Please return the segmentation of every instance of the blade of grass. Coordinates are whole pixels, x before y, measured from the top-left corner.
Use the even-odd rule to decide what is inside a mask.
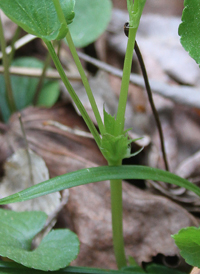
[[[158,169],[145,166],[136,166],[106,166],[91,168],[83,169],[56,177],[38,184],[19,192],[4,198],[0,200],[0,204],[5,204],[23,201],[31,199],[42,196],[47,194],[81,185],[100,181],[120,179],[140,179],[144,180],[146,179],[164,182],[177,185],[185,188],[192,191],[200,197],[200,188],[188,181],[170,172]]]

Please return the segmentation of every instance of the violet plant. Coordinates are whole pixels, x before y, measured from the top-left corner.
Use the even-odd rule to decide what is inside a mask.
[[[128,94],[129,81],[136,35],[140,20],[146,0],[127,0],[127,6],[129,14],[129,33],[123,71],[119,101],[116,116],[112,116],[104,110],[104,121],[101,117],[91,89],[77,54],[68,25],[73,24],[75,0],[36,0],[32,1],[22,0],[0,0],[0,7],[7,16],[26,31],[42,39],[46,45],[59,74],[70,95],[80,112],[97,145],[108,163],[108,166],[84,169],[56,177],[15,194],[9,196],[0,200],[0,205],[23,201],[65,189],[99,181],[110,180],[111,198],[113,241],[114,251],[118,268],[121,272],[113,271],[109,271],[109,273],[123,273],[123,268],[127,266],[127,259],[125,253],[123,236],[122,195],[122,179],[148,179],[160,181],[184,187],[194,192],[200,196],[200,189],[188,181],[169,172],[144,166],[122,166],[122,159],[131,157],[136,154],[131,154],[131,149],[130,145],[134,140],[129,139],[128,135],[128,131],[124,129],[125,116],[125,112]],[[45,214],[39,213],[23,213],[27,216],[28,223],[25,228],[20,227],[24,234],[24,238],[14,231],[14,227],[8,227],[11,219],[18,223],[17,218],[25,219],[24,215],[17,213],[11,216],[6,211],[0,212],[2,214],[0,232],[6,237],[1,237],[0,242],[0,256],[7,257],[17,263],[30,268],[30,273],[35,273],[33,269],[44,271],[50,271],[73,273],[102,273],[101,270],[85,268],[78,268],[66,267],[77,257],[79,243],[77,237],[71,232],[67,230],[55,231],[45,237],[40,245],[36,250],[30,251],[30,247],[32,239],[42,228],[46,218]],[[68,79],[52,44],[52,40],[59,40],[65,37],[81,77],[93,111],[99,128],[99,133],[97,130]],[[10,86],[8,71],[5,66],[6,85],[8,94],[7,97],[11,110],[15,112],[15,104]],[[16,264],[2,263],[0,270],[9,267],[15,269],[13,273],[23,273],[26,269]],[[31,226],[38,217],[41,223],[35,225],[35,229],[33,232]],[[68,242],[68,235],[73,238],[72,242]],[[63,252],[58,252],[58,247],[62,248]],[[12,233],[13,241],[9,238]],[[131,271],[131,273],[137,273],[137,271]],[[42,256],[42,262],[39,260]],[[103,273],[107,273],[104,269]],[[58,270],[65,267],[65,269]]]

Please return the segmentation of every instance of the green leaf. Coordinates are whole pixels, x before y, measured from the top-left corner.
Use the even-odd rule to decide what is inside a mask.
[[[192,227],[187,227],[189,228],[184,228],[179,231],[178,234],[173,235],[172,238],[174,238],[176,244],[181,251],[180,252],[181,256],[185,259],[187,263],[193,266],[195,266],[200,267],[200,228]]]
[[[36,234],[40,232],[43,228],[45,224],[47,217],[46,213],[40,212],[17,212],[6,210],[0,209],[0,252],[5,245],[7,247],[12,246],[12,248],[19,248],[30,249],[32,241]],[[4,256],[3,254],[0,255]]]
[[[59,88],[59,82],[57,81],[50,81],[44,85],[40,92],[39,97],[37,102],[37,106],[52,107],[58,99],[60,93]]]
[[[147,273],[162,274],[187,274],[184,272],[182,272],[178,270],[167,267],[162,265],[155,264],[152,264],[148,265],[146,269]]]
[[[21,76],[15,76],[11,75],[11,81],[13,89],[13,93],[17,110],[20,110],[32,104],[38,82],[38,78],[29,77]],[[55,103],[59,95],[59,81],[53,81],[45,80],[42,88],[40,92],[38,104],[43,106],[50,107]],[[11,114],[9,110],[6,98],[6,92],[5,83],[3,75],[0,75],[0,107],[4,121],[7,122]],[[31,68],[43,68],[43,63],[39,60],[35,58],[31,57],[24,57],[16,59],[12,62],[12,66],[15,66]]]
[[[42,230],[45,224],[47,216],[44,212],[16,212],[0,209],[0,256],[8,258],[27,267],[46,271],[51,270],[57,270],[70,264],[77,256],[79,252],[79,241],[76,235],[68,229],[61,229],[53,230],[46,236],[43,239],[39,246],[35,250],[31,251],[31,243],[36,234]]]
[[[23,0],[0,0],[0,7],[7,16],[14,22],[21,27],[27,32],[34,35],[46,40],[55,40],[63,31],[63,27],[58,18],[55,7],[52,0],[35,0],[31,1]],[[59,0],[64,14],[68,25],[72,22],[74,15],[74,10],[75,0]],[[66,36],[67,32],[67,28],[64,33],[62,39]]]
[[[122,159],[127,157],[127,159],[130,154],[130,150],[131,150],[130,146],[130,142],[127,134],[120,135],[118,136],[114,135],[115,131],[116,123],[115,117],[106,112],[105,107],[104,109],[104,124],[106,133],[102,135],[101,144],[101,149],[102,153],[110,165],[117,165]]]
[[[117,165],[118,162],[123,159],[131,157],[131,152],[130,154],[131,149],[130,144],[130,139],[129,141],[127,134],[126,136],[122,135],[117,136],[117,137],[106,133],[102,135],[101,146],[101,150],[104,156],[109,163],[113,165]]]
[[[116,123],[115,116],[113,116],[106,111],[104,107],[103,111],[104,117],[104,124],[106,132],[107,133],[111,135],[113,135],[113,134],[115,131],[115,127]]]
[[[23,201],[31,199],[54,192],[59,191],[77,186],[95,182],[108,180],[115,179],[140,179],[144,180],[146,179],[160,181],[180,186],[192,191],[200,196],[200,188],[186,180],[172,173],[162,170],[154,168],[143,166],[137,166],[131,165],[129,166],[104,166],[92,168],[83,169],[56,177],[26,189],[17,193],[4,198],[0,200],[0,204],[5,204]]]
[[[114,135],[116,126],[117,126],[115,117],[106,112],[104,108],[104,124],[106,133],[102,135],[101,144],[101,149],[102,153],[110,165],[118,165],[118,164],[121,160],[125,158],[129,158],[138,154],[143,148],[136,152],[132,154],[131,153],[131,148],[130,144],[136,140],[130,139],[129,138],[127,133],[129,129],[125,131],[122,135]]]
[[[200,1],[198,0],[185,0],[184,3],[185,8],[184,8],[182,16],[182,22],[179,27],[179,34],[181,37],[181,43],[185,50],[189,52],[190,56],[199,64],[200,64],[200,36],[199,32],[200,18]]]
[[[112,2],[109,0],[77,0],[75,6],[75,17],[72,24],[69,27],[72,37],[74,43],[76,47],[83,47],[95,41],[106,29],[111,17],[112,7]]]

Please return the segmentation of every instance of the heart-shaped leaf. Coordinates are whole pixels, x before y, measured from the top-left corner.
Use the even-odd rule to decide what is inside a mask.
[[[46,213],[33,211],[31,212],[15,212],[13,211],[0,209],[0,251],[2,246],[6,246],[7,247],[11,246],[14,248],[20,248],[30,250],[32,241],[36,234],[40,232],[43,228],[45,224],[47,217]],[[0,254],[3,256],[5,255]]]
[[[60,22],[54,4],[52,0],[35,0],[31,1],[23,0],[0,0],[0,7],[7,16],[14,22],[21,27],[27,32],[34,35],[46,40],[53,40],[57,39],[57,37],[61,38],[65,37],[67,33],[67,29],[63,30],[63,26]],[[74,17],[74,10],[75,0],[60,0],[60,2],[67,24],[71,23]]]
[[[187,263],[193,266],[195,266],[200,267],[200,228],[192,227],[187,227],[189,228],[184,228],[179,231],[178,234],[176,234],[172,236],[174,239],[176,244],[181,251],[180,252],[181,256],[185,259]]]
[[[79,242],[78,238],[74,233],[67,229],[52,230],[47,236],[45,236],[39,246],[35,250],[31,251],[31,243],[35,235],[43,229],[47,216],[44,212],[17,212],[0,209],[0,255],[9,258],[14,261],[27,267],[46,271],[51,270],[51,271],[66,267],[68,265],[76,258],[79,252]]]
[[[189,52],[190,56],[199,64],[200,64],[200,37],[199,33],[200,17],[200,1],[198,0],[185,0],[184,3],[185,8],[184,8],[182,16],[182,22],[179,27],[179,34],[181,37],[181,43],[185,50]]]
[[[69,27],[72,37],[74,43],[76,47],[83,47],[91,43],[97,39],[105,30],[109,22],[111,17],[112,7],[112,2],[109,0],[77,0],[75,6],[75,17],[72,24]]]

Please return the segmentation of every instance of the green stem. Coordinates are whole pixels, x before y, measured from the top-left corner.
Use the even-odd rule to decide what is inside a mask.
[[[119,99],[118,108],[116,119],[116,122],[117,126],[115,129],[115,135],[119,135],[123,133],[124,129],[125,113],[127,100],[128,94],[129,82],[131,70],[133,54],[135,42],[135,38],[137,30],[137,28],[131,28],[130,26],[129,31],[129,36],[128,40],[127,47],[124,64],[122,80],[121,85],[120,95]]]
[[[69,29],[66,36],[66,37],[68,44],[75,62],[80,74],[85,88],[90,102],[92,108],[100,131],[101,135],[105,133],[105,130],[100,114],[93,95],[89,84],[87,78],[85,74],[74,45],[73,41],[70,34]],[[61,24],[63,24],[64,28],[68,28],[67,23],[65,19],[64,14],[61,7],[60,2],[57,0],[53,0],[54,5],[59,19]]]
[[[60,3],[61,2],[57,0],[53,0],[54,5],[59,19],[60,23],[65,25],[67,29],[67,23],[65,19],[64,14],[61,7]]]
[[[21,27],[17,26],[17,28],[14,35],[12,40],[11,43],[11,51],[9,55],[9,65],[11,65],[15,52],[15,43],[19,37],[21,31]]]
[[[80,112],[83,118],[94,138],[98,146],[100,147],[101,141],[99,134],[93,123],[85,109],[81,102],[70,83],[65,73],[58,57],[53,47],[52,43],[48,41],[44,41],[47,47],[57,69],[63,82],[67,89],[69,93]]]
[[[74,60],[79,72],[82,79],[83,84],[85,88],[87,94],[92,108],[101,134],[102,136],[105,132],[105,128],[102,121],[97,105],[90,87],[88,80],[86,76],[83,68],[79,58],[75,47],[69,31],[68,32],[66,36],[67,42]]]
[[[43,71],[42,69],[42,74],[40,76],[39,81],[36,88],[35,94],[33,100],[33,105],[37,105],[38,100],[40,92],[44,82],[45,78],[46,72],[51,62],[51,56],[49,52],[48,51],[46,58],[44,62]]]
[[[147,0],[134,0],[134,4],[132,0],[127,0],[127,6],[129,14],[129,33],[127,47],[124,64],[122,80],[120,94],[118,108],[116,119],[115,135],[123,134],[124,129],[125,113],[128,94],[129,82],[131,70],[133,53],[134,49],[136,33],[139,25],[140,20],[146,1]]]
[[[126,260],[124,247],[123,230],[123,220],[122,199],[122,180],[111,180],[110,182],[111,196],[111,202],[112,222],[113,242],[115,256],[118,268],[119,269],[126,266],[127,265]]]
[[[17,110],[16,109],[15,100],[14,99],[12,89],[10,76],[9,71],[9,59],[6,52],[6,44],[3,29],[1,18],[0,16],[0,40],[3,57],[4,75],[6,90],[6,95],[9,108],[12,114],[13,113]]]

